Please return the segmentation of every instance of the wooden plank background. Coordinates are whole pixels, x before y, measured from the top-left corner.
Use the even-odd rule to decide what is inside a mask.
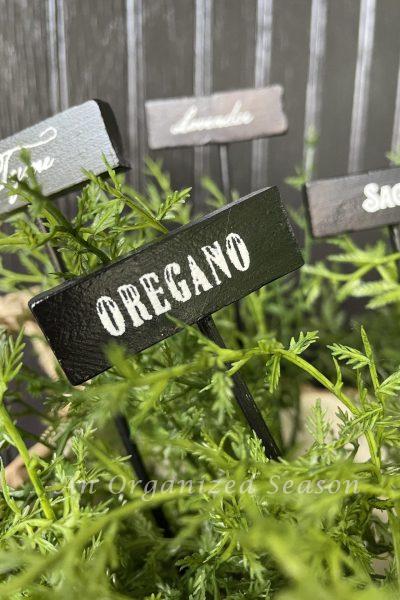
[[[400,38],[398,34],[400,5],[397,0],[192,0],[0,0],[0,62],[2,74],[0,92],[0,136],[4,137],[60,110],[93,97],[107,100],[114,108],[132,163],[131,181],[137,188],[143,185],[143,159],[148,153],[144,115],[145,99],[198,94],[281,82],[285,89],[285,104],[289,119],[289,131],[286,136],[265,141],[236,143],[229,149],[229,159],[234,186],[242,195],[265,185],[278,184],[289,202],[300,202],[300,196],[283,183],[285,177],[293,172],[295,166],[311,159],[305,152],[304,133],[312,126],[319,132],[320,140],[315,156],[316,176],[322,177],[386,166],[385,152],[400,144],[400,89],[399,70]],[[153,155],[162,157],[176,187],[192,185],[205,173],[220,181],[218,157],[215,147],[158,151]],[[197,209],[204,209],[202,192],[195,185],[195,202]]]

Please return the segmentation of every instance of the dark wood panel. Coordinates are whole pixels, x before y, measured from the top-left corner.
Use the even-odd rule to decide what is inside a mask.
[[[70,105],[78,104],[88,99],[97,98],[107,101],[111,106],[115,114],[123,138],[124,146],[128,149],[127,94],[127,61],[126,38],[126,16],[124,0],[69,0],[64,3],[65,33],[69,101]]]
[[[284,179],[289,175],[293,174],[295,165],[301,165],[303,161],[303,141],[305,106],[306,88],[309,58],[309,31],[311,11],[311,2],[304,0],[286,0],[282,2],[274,2],[272,41],[272,58],[270,83],[281,83],[285,89],[284,104],[289,124],[289,132],[284,136],[272,139],[269,144],[268,179],[271,185],[278,185],[282,191],[284,200],[300,203],[300,195],[284,183]]]
[[[145,77],[145,99],[151,99],[185,96],[193,96],[194,17],[195,13],[194,0],[154,0],[144,3],[143,26],[144,59]],[[152,152],[151,156],[155,158],[162,158],[165,169],[171,173],[172,185],[176,188],[184,187],[193,185],[193,148],[180,148]]]
[[[372,62],[366,142],[364,152],[363,169],[372,169],[389,165],[385,155],[391,148],[393,116],[395,105],[400,49],[399,25],[400,21],[400,2],[396,0],[385,0],[385,2],[376,2],[376,17],[374,50]]]
[[[194,82],[201,66],[201,49],[197,56],[197,68],[195,73],[196,22],[212,7],[210,31],[197,31],[197,37],[205,35],[205,47],[211,46],[212,74],[205,69],[209,92],[253,87],[258,23],[262,17],[256,9],[267,5],[255,0],[115,0],[0,0],[0,57],[2,68],[2,84],[0,88],[0,137],[5,136],[48,116],[62,105],[73,105],[95,96],[108,100],[115,111],[125,143],[131,142],[131,157],[137,169],[139,160],[147,151],[144,134],[143,100],[194,94]],[[269,140],[266,183],[281,185],[284,197],[296,201],[300,196],[282,182],[302,160],[306,90],[309,64],[311,0],[273,0],[272,5],[272,56],[269,83],[281,83],[285,90],[285,105],[289,120],[289,131],[286,136]],[[322,108],[320,124],[320,141],[316,156],[316,176],[321,177],[340,175],[347,171],[351,117],[357,54],[358,22],[361,4],[352,0],[328,1],[326,52],[322,70]],[[363,168],[375,168],[386,163],[384,155],[391,145],[400,49],[397,27],[400,17],[400,3],[396,0],[376,2],[375,38],[368,98],[369,105],[365,145],[363,149]],[[185,148],[154,153],[162,157],[176,187],[193,184],[193,149]],[[243,142],[231,145],[229,155],[233,184],[242,194],[251,190],[251,143]],[[210,174],[220,183],[219,159],[216,148],[212,148]],[[62,88],[62,97],[57,99],[57,86]],[[65,68],[62,60],[65,33]]]
[[[347,173],[349,149],[349,136],[351,121],[355,70],[357,57],[357,37],[359,14],[359,3],[352,0],[337,0],[328,3],[328,10],[325,65],[322,89],[322,107],[319,144],[316,153],[315,176],[326,177],[343,175]]]
[[[49,97],[47,33],[46,28],[46,3],[39,0],[0,0],[0,53],[1,75],[0,98],[0,139],[10,135],[50,115],[51,111]]]
[[[213,91],[223,91],[232,89],[249,88],[254,87],[254,72],[256,33],[257,0],[216,0],[214,4],[213,45]],[[232,186],[242,194],[251,192],[250,186],[251,178],[251,142],[241,142],[230,145],[228,152]],[[221,176],[219,164],[218,154],[215,150],[212,154],[211,176],[221,184]]]

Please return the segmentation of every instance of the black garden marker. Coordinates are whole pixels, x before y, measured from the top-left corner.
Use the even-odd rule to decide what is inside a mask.
[[[324,237],[333,236],[338,234],[388,226],[393,248],[400,252],[400,238],[398,225],[400,221],[400,168],[389,168],[358,174],[310,182],[305,187],[305,198],[314,237]]]
[[[27,166],[22,163],[20,155],[23,149],[29,150],[33,169],[45,195],[56,198],[88,182],[83,168],[102,176],[106,171],[103,155],[111,167],[117,171],[129,167],[122,155],[120,135],[113,112],[107,103],[97,100],[92,100],[62,112],[16,134],[0,142],[0,217],[25,207],[25,204],[17,194],[13,195],[3,184],[11,177],[22,182],[27,176]],[[142,484],[146,485],[150,480],[138,449],[129,436],[129,427],[124,417],[116,416],[116,423],[120,436],[135,471]],[[61,273],[65,270],[61,257],[52,247],[48,247],[50,259],[55,270]],[[169,534],[169,528],[162,510],[154,509],[153,514],[158,526]],[[38,225],[41,230],[45,230],[44,226],[39,220]]]
[[[300,267],[303,261],[276,188],[269,188],[240,199],[192,224],[179,228],[153,244],[145,246],[85,276],[64,283],[31,299],[29,306],[68,378],[75,385],[83,382],[110,368],[104,350],[111,341],[119,341],[135,354],[172,335],[179,330],[176,320],[189,324],[197,323],[208,338],[217,336],[210,315],[274,280]],[[267,455],[275,459],[278,454],[276,445],[241,376],[237,372],[234,379],[236,398],[248,421],[262,441]],[[219,337],[215,343],[223,343]]]

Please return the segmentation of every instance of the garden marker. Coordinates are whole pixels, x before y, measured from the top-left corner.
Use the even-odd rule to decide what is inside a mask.
[[[323,237],[332,236],[343,233],[394,225],[400,223],[400,168],[389,168],[381,170],[335,178],[313,181],[306,184],[305,191],[307,205],[313,237]]]
[[[103,158],[103,154],[112,168],[117,170],[128,166],[122,156],[120,138],[114,114],[107,103],[97,100],[91,100],[80,105],[70,108],[1,141],[0,142],[0,216],[22,207],[26,204],[19,196],[10,194],[3,184],[12,176],[18,181],[23,181],[27,175],[27,167],[20,159],[21,150],[29,151],[33,168],[44,195],[51,197],[59,196],[87,182],[87,178],[83,171],[85,169],[100,175],[106,171]]]
[[[199,146],[210,144],[218,144],[221,177],[224,195],[227,200],[231,192],[231,182],[228,155],[228,143],[278,135],[286,133],[288,126],[282,103],[283,89],[279,84],[262,88],[240,90],[218,93],[203,97],[189,97],[152,100],[146,102],[146,111],[149,147],[155,149],[183,146]],[[275,458],[279,455],[279,451],[269,432],[267,436],[267,427],[240,373],[238,373],[233,376],[235,397],[242,409],[249,424],[262,440],[268,457]],[[201,332],[215,343],[223,346],[223,341],[210,315],[197,323]],[[234,303],[236,323],[239,331],[244,330],[239,308],[239,303]]]
[[[287,118],[284,112],[282,103],[283,89],[281,85],[273,85],[263,88],[238,90],[218,93],[209,96],[173,98],[147,101],[145,106],[147,120],[149,148],[156,149],[184,146],[200,146],[208,144],[217,144],[219,148],[220,168],[224,194],[228,200],[231,191],[230,174],[228,158],[228,143],[250,140],[284,134],[288,128]]]
[[[114,170],[128,169],[128,164],[122,156],[121,140],[115,117],[111,108],[107,103],[99,100],[90,100],[78,106],[72,107],[14,135],[0,142],[0,217],[27,206],[16,193],[14,197],[4,185],[8,178],[13,177],[18,181],[23,181],[27,175],[27,167],[21,160],[21,150],[29,150],[31,163],[44,195],[56,198],[88,182],[84,169],[99,175],[107,173],[103,156]],[[124,416],[118,415],[115,420],[118,431],[133,468],[143,485],[151,481],[135,442],[129,438],[129,428]],[[61,273],[65,271],[61,255],[49,246],[49,256],[55,270]],[[155,508],[152,512],[158,526],[169,534],[169,527],[162,510]],[[42,231],[47,231],[40,219],[37,224]]]
[[[147,101],[146,105],[149,145],[152,150],[170,147],[206,145],[211,143],[224,144],[236,141],[250,140],[285,133],[287,129],[287,120],[282,107],[282,99],[283,89],[279,84],[263,88],[239,90],[213,94],[209,96],[173,98]]]
[[[388,226],[392,248],[396,251],[400,251],[400,168],[390,168],[330,179],[312,181],[305,185],[305,198],[311,224],[311,229],[314,237],[323,237],[332,236],[343,233]],[[399,260],[397,265],[400,274]]]
[[[31,299],[29,305],[66,375],[72,384],[77,385],[99,374],[111,366],[103,350],[113,341],[121,342],[130,352],[137,353],[174,334],[181,328],[179,323],[198,324],[203,318],[251,293],[270,282],[300,267],[303,261],[285,212],[277,188],[273,187],[248,195],[190,224],[177,229],[157,241],[123,257],[89,274],[64,283]],[[277,457],[278,451],[274,441],[244,382],[237,372],[234,380],[236,398],[250,425],[261,439],[267,454],[271,457]],[[209,336],[212,321],[206,320],[200,328]]]

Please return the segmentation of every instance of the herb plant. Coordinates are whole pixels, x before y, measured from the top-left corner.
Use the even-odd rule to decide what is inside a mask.
[[[231,307],[215,315],[229,347],[222,350],[191,327],[135,357],[116,344],[106,350],[114,367],[84,386],[72,388],[61,373],[54,381],[24,361],[24,344],[30,337],[3,331],[0,347],[0,420],[2,448],[16,447],[26,466],[28,479],[21,489],[11,489],[1,469],[0,598],[67,598],[80,594],[87,600],[103,598],[186,599],[364,599],[398,598],[400,583],[400,537],[399,410],[400,372],[397,358],[399,294],[382,301],[385,285],[398,286],[395,254],[388,253],[382,241],[371,249],[361,249],[347,238],[333,240],[340,253],[251,295],[239,303],[245,328],[238,332]],[[160,164],[149,160],[146,192],[140,195],[110,169],[108,182],[89,173],[91,182],[76,200],[76,216],[68,222],[54,203],[43,196],[32,172],[17,191],[29,204],[28,211],[7,217],[8,232],[0,234],[0,252],[18,255],[22,267],[17,271],[0,266],[0,289],[6,293],[29,289],[33,293],[89,271],[165,234],[172,221],[180,225],[191,217],[186,201],[191,190],[174,191]],[[258,404],[284,451],[280,462],[270,462],[238,412],[232,397],[231,373],[241,368]],[[42,418],[52,429],[49,460],[29,455],[26,447],[27,437],[14,421],[15,408],[24,404],[27,394],[42,401]],[[152,489],[142,490],[131,471],[112,425],[112,415],[124,412],[154,480]],[[299,434],[304,426],[301,400],[305,382],[313,385],[314,408],[306,424],[313,440],[307,447],[299,447]],[[365,291],[374,301],[362,314],[363,326],[349,321],[343,302],[348,295],[365,296]],[[163,504],[175,536],[167,539],[153,524],[149,508]],[[68,272],[55,273],[45,245],[59,249]],[[216,185],[206,179],[205,184],[215,206],[226,201]],[[335,405],[338,418],[334,429],[319,395]],[[372,269],[379,273],[381,292],[362,280]],[[305,258],[312,253],[312,241],[305,230]],[[42,218],[48,230],[44,234],[34,220]],[[350,271],[343,273],[332,265],[350,264]],[[295,213],[296,223],[306,229],[301,213]],[[388,322],[394,325],[382,339]],[[367,452],[359,454],[364,439]]]

